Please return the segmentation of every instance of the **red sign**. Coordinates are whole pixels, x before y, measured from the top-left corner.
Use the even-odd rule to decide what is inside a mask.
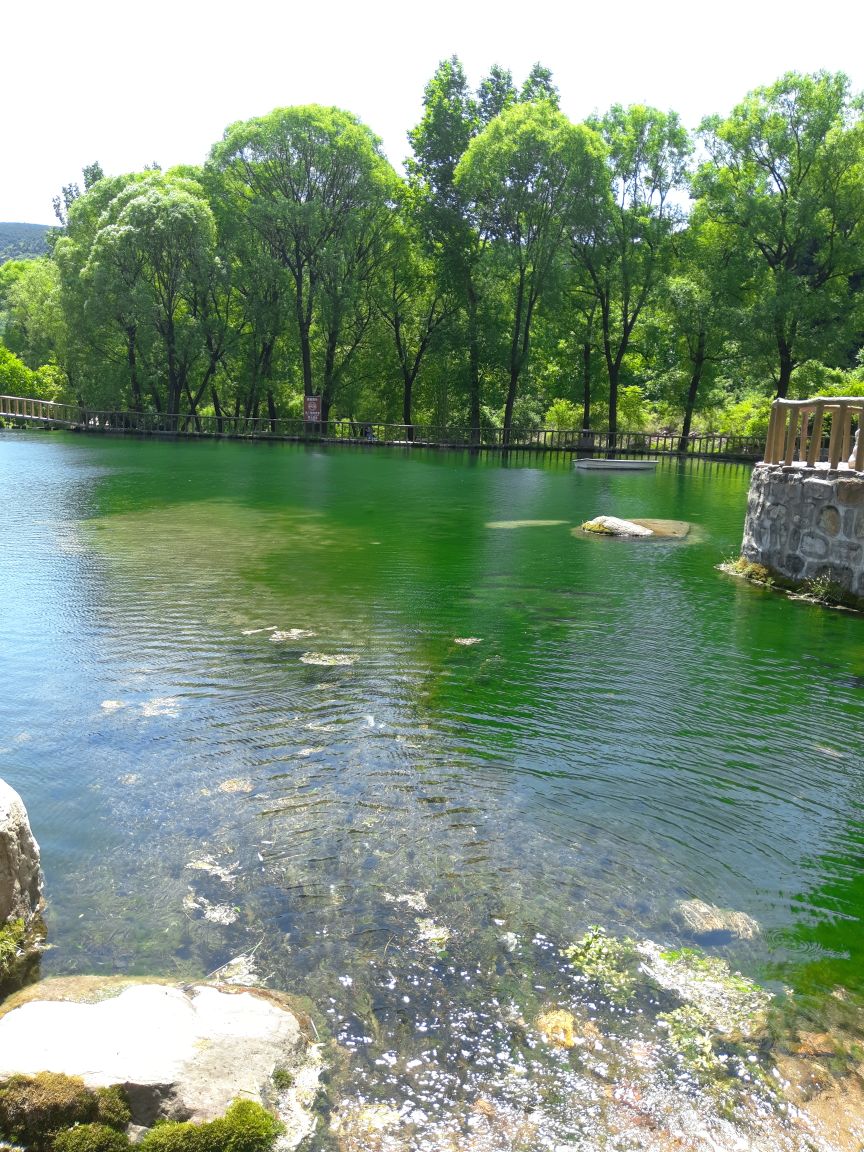
[[[304,421],[311,422],[317,423],[321,421],[321,395],[306,395],[304,398]]]

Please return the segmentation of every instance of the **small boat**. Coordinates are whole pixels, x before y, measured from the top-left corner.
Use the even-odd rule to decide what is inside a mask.
[[[587,458],[574,461],[574,468],[585,470],[643,470],[648,471],[656,468],[658,461],[654,459],[640,459],[618,458],[609,459],[603,458]]]

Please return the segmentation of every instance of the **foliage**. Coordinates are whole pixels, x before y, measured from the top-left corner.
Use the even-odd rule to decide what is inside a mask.
[[[674,112],[618,104],[578,125],[561,113],[552,74],[538,62],[521,85],[497,65],[472,89],[459,59],[441,62],[427,85],[403,180],[383,158],[378,138],[349,111],[315,105],[284,108],[228,127],[204,166],[107,175],[94,163],[56,199],[59,221],[45,258],[9,260],[0,267],[0,389],[96,407],[145,411],[166,431],[202,416],[269,419],[298,416],[303,394],[321,394],[323,418],[337,414],[353,422],[401,422],[462,428],[478,443],[495,423],[517,436],[544,422],[603,431],[663,429],[685,450],[692,430],[764,436],[771,394],[864,394],[864,373],[857,359],[864,337],[864,103],[841,74],[789,74],[748,94],[729,116],[702,123],[700,164],[692,165],[690,139]]]
[[[601,926],[591,926],[582,938],[565,950],[564,954],[585,978],[595,983],[602,994],[614,1003],[624,1004],[635,991],[639,962],[634,940],[609,936]]]
[[[569,431],[580,430],[581,414],[577,408],[571,401],[560,397],[553,400],[544,417],[544,427]]]
[[[202,1124],[169,1122],[159,1124],[146,1133],[140,1145],[142,1152],[269,1152],[282,1130],[282,1124],[258,1103],[247,1100],[237,1100],[229,1108],[224,1117]]]

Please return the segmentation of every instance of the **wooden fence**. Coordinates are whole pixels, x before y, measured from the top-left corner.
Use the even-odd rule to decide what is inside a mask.
[[[12,422],[64,427],[86,432],[125,433],[153,436],[209,437],[466,449],[505,451],[574,453],[583,456],[694,456],[750,461],[761,459],[764,446],[763,438],[714,434],[683,437],[671,429],[657,433],[623,432],[613,438],[603,431],[513,427],[507,439],[502,428],[383,423],[342,420],[312,423],[301,420],[189,414],[173,415],[149,412],[93,410],[74,405],[28,398],[0,395],[0,418]]]
[[[854,449],[852,465],[856,471],[864,471],[864,436],[853,437],[853,422],[860,430],[864,416],[864,397],[818,397],[799,401],[784,399],[775,400],[772,406],[764,457],[765,463],[791,465],[796,463],[812,469],[819,463],[827,463],[829,468],[835,469],[847,462]]]

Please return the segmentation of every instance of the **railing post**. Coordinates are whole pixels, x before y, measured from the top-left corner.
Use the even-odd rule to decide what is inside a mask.
[[[858,418],[857,449],[856,447],[854,465],[856,471],[864,471],[864,406],[859,411]]]
[[[813,468],[818,460],[821,453],[822,432],[824,419],[824,403],[818,403],[815,408],[809,450],[807,456],[807,468]]]
[[[794,451],[798,425],[799,410],[796,408],[791,408],[789,414],[789,418],[787,430],[785,450],[783,462],[785,466],[790,466],[794,458]]]
[[[840,460],[842,444],[844,437],[844,422],[846,414],[846,405],[840,404],[832,411],[832,424],[829,442],[829,469],[837,469]]]

